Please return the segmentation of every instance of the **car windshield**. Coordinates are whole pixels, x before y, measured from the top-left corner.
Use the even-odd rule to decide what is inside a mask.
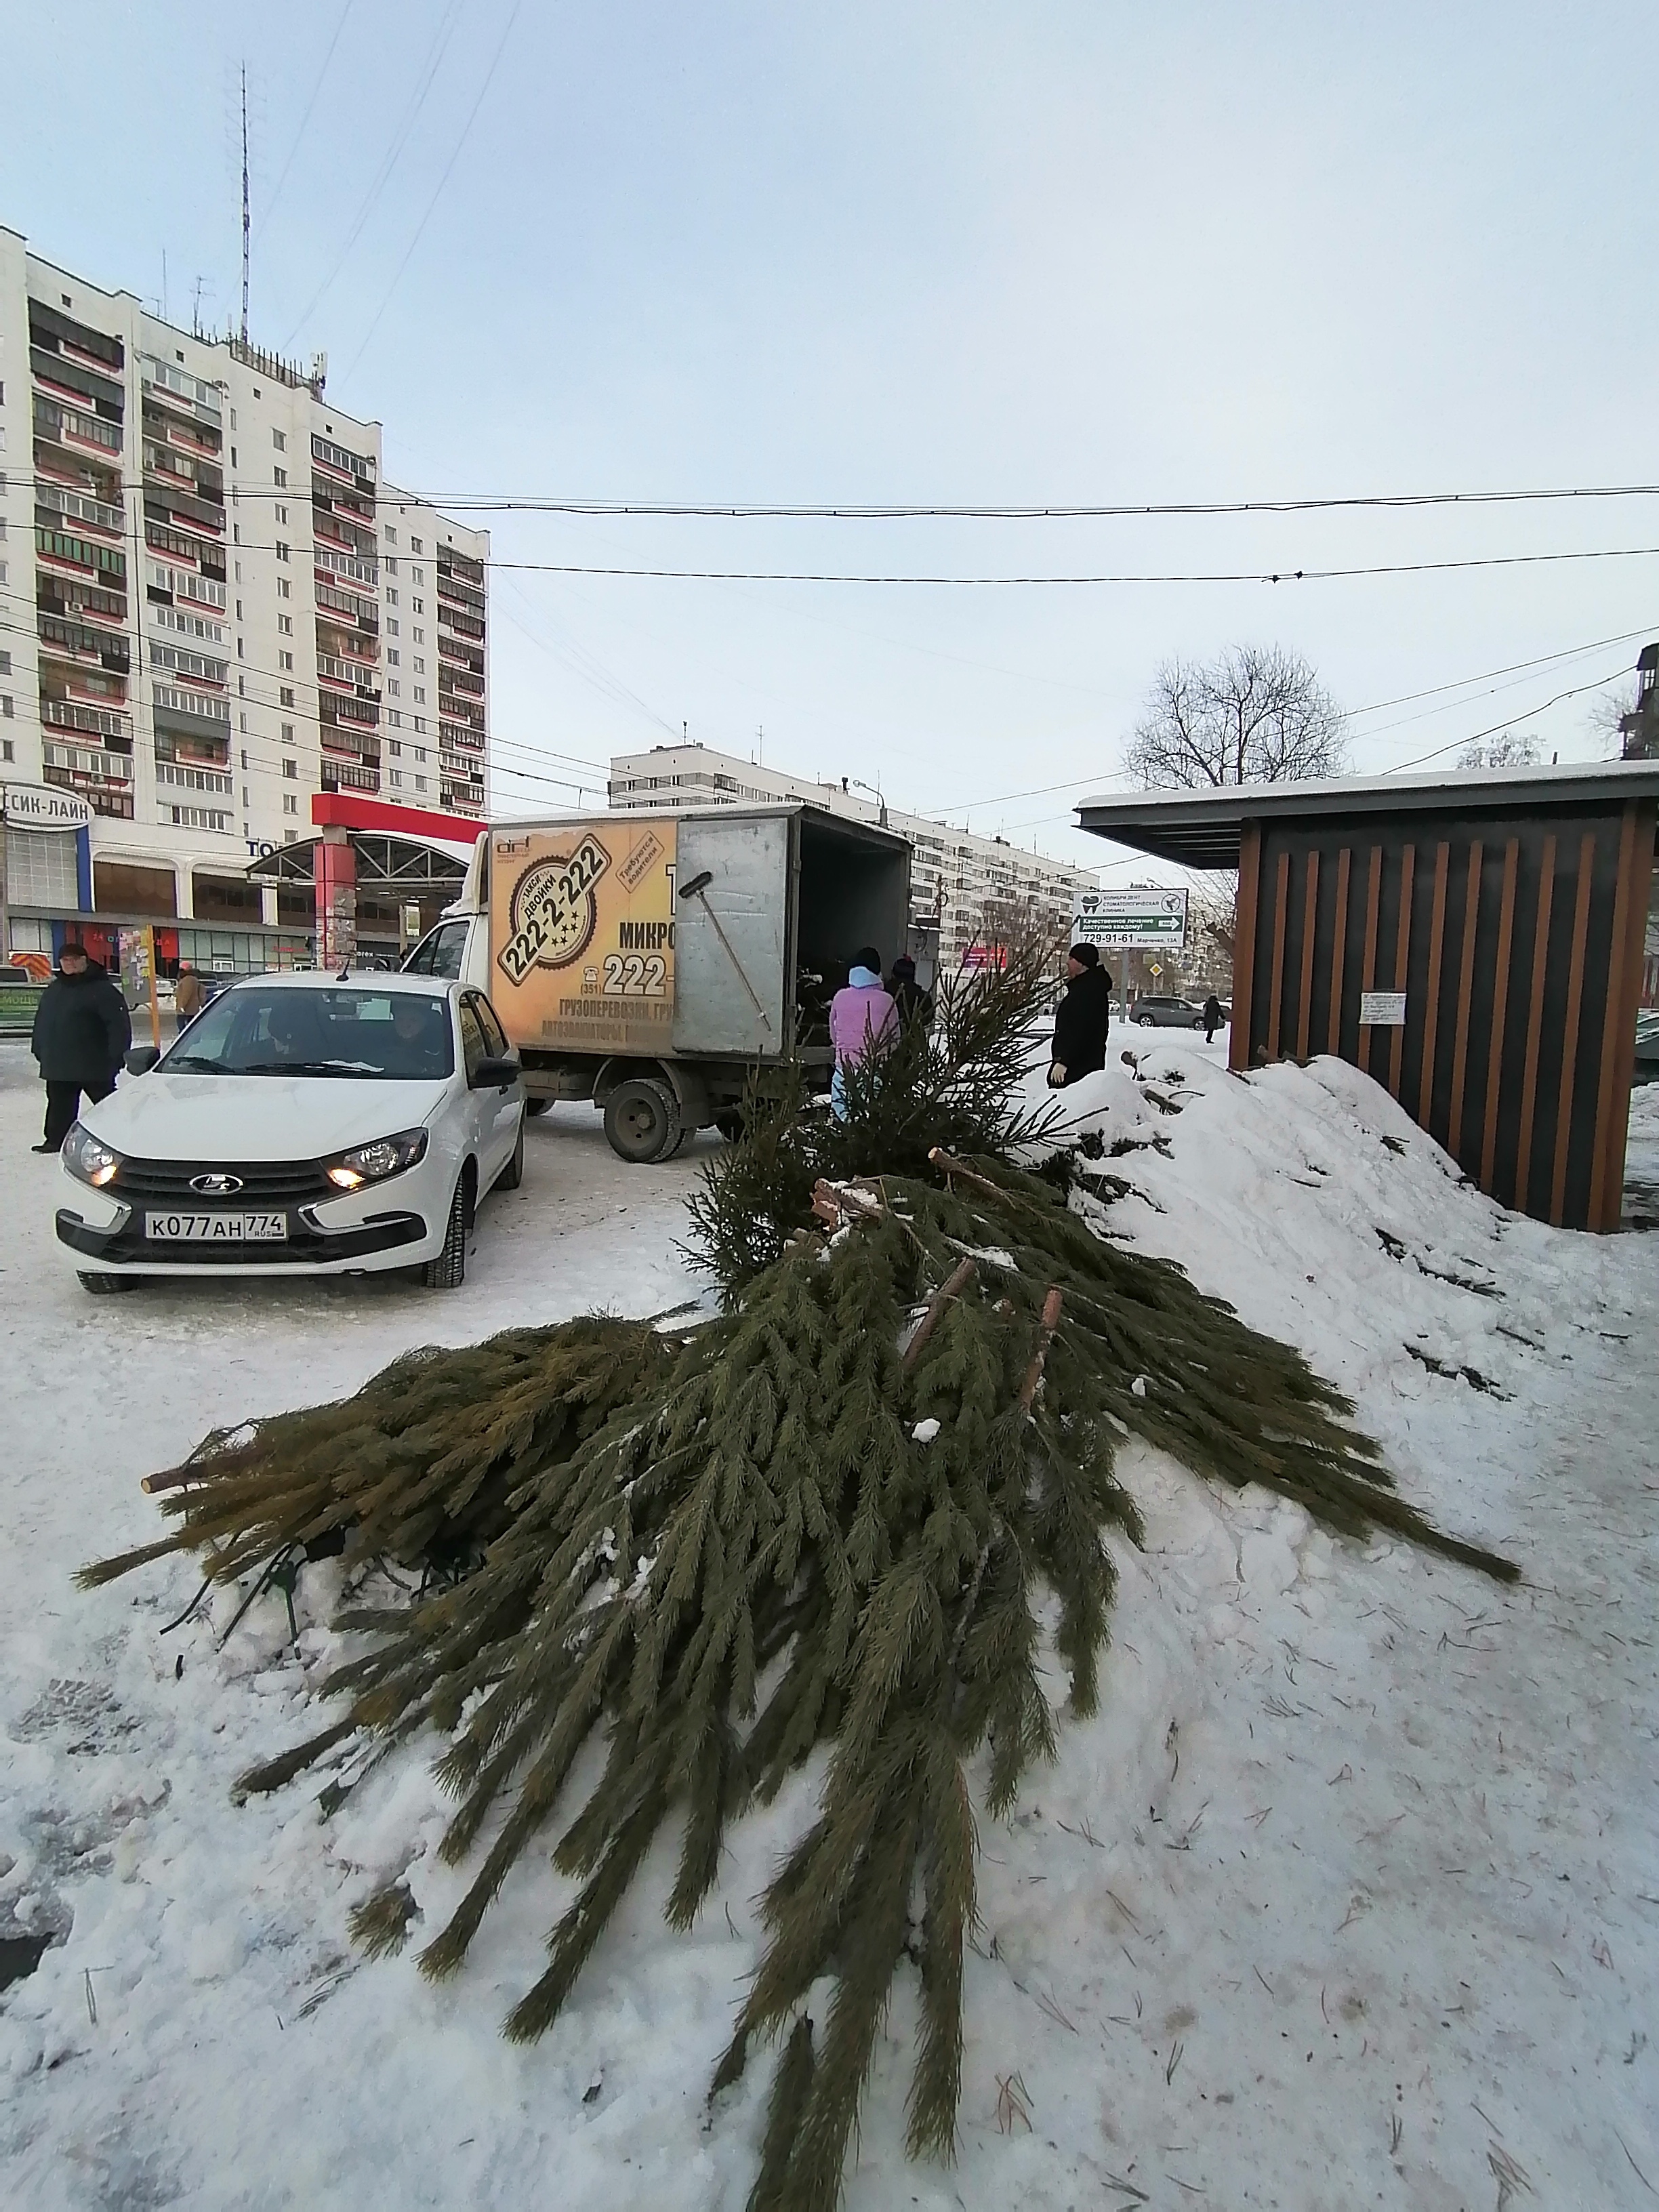
[[[174,1074],[435,1079],[450,1076],[454,1066],[451,1018],[447,997],[392,989],[298,988],[275,983],[244,985],[222,994],[204,1010],[176,1048],[160,1062],[162,1071]]]

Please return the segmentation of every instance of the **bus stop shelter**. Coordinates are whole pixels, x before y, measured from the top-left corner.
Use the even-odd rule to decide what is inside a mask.
[[[1653,878],[1659,761],[1632,761],[1438,775],[1222,787],[1084,800],[1077,809],[1082,829],[1184,868],[1238,872],[1230,1064],[1239,1073],[1283,1058],[1337,1054],[1379,1081],[1478,1184],[1504,1204],[1554,1224],[1607,1231],[1619,1226],[1637,1019]]]

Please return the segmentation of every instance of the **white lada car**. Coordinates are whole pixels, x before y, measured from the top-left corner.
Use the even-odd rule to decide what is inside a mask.
[[[300,973],[249,977],[215,998],[164,1053],[142,1048],[129,1055],[129,1074],[104,1101],[87,1105],[63,1145],[57,1234],[89,1291],[118,1291],[137,1277],[171,1274],[319,1274],[417,1268],[434,1289],[460,1285],[475,1207],[492,1188],[516,1188],[522,1176],[525,1102],[518,1063],[483,992],[446,979]]]

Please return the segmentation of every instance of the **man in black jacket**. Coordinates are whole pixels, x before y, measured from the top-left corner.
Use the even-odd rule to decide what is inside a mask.
[[[89,961],[82,946],[66,943],[59,955],[58,975],[42,996],[34,1015],[31,1047],[47,1091],[44,1140],[32,1149],[40,1153],[58,1150],[77,1115],[83,1090],[94,1103],[110,1094],[131,1038],[131,1021],[122,994],[100,964]]]
[[[1113,979],[1099,963],[1098,949],[1091,942],[1081,941],[1073,946],[1068,957],[1068,983],[1056,1010],[1052,1062],[1048,1081],[1051,1088],[1066,1087],[1104,1066]]]

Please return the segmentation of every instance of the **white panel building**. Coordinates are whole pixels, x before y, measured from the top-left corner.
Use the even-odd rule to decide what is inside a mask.
[[[302,886],[248,879],[250,860],[311,836],[313,793],[380,794],[404,807],[481,817],[485,807],[488,726],[486,591],[489,539],[383,483],[380,425],[347,416],[327,401],[321,361],[309,373],[238,341],[173,329],[127,292],[107,292],[32,254],[16,233],[0,232],[0,777],[70,787],[92,805],[94,823],[72,862],[64,842],[9,832],[12,950],[46,951],[70,915],[110,927],[145,920],[179,924],[174,957],[207,957],[193,923],[235,938],[220,965],[302,957],[312,920]]]

